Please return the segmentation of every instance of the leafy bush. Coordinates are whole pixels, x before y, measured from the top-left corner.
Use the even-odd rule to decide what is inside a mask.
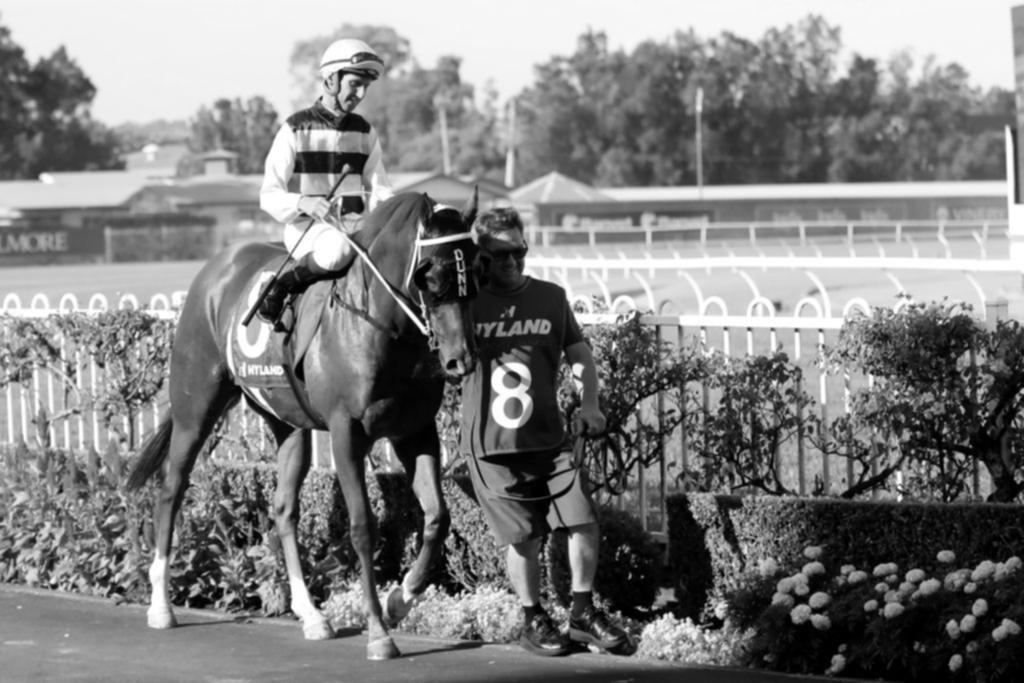
[[[1016,320],[1001,320],[990,329],[971,316],[970,306],[945,302],[928,304],[908,303],[897,309],[875,308],[871,316],[853,317],[845,322],[835,347],[828,352],[829,364],[838,370],[854,367],[872,376],[874,384],[858,389],[851,398],[851,412],[832,423],[830,437],[818,446],[827,452],[845,456],[859,464],[859,478],[847,495],[857,495],[886,485],[892,473],[904,467],[912,474],[904,494],[950,501],[965,496],[975,463],[984,463],[994,486],[990,501],[1013,502],[1023,491],[1021,449],[1009,445],[1022,442],[1024,430],[1024,327]]]
[[[741,488],[752,489],[776,495],[795,494],[794,482],[785,483],[780,475],[783,444],[816,433],[819,417],[808,409],[814,400],[802,387],[802,370],[790,362],[786,353],[778,352],[768,356],[748,356],[734,359],[716,351],[708,357],[707,388],[720,395],[714,410],[703,411],[701,423],[694,427],[691,437],[695,466],[680,474],[691,486],[704,491],[734,491]]]

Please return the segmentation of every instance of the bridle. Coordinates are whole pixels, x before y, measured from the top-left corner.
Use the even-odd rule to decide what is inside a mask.
[[[399,305],[423,336],[434,346],[434,336],[427,313],[429,306],[445,302],[447,297],[433,298],[429,305],[424,296],[422,288],[416,286],[419,302],[413,302],[408,295],[396,288],[379,269],[365,248],[353,239],[346,232],[341,232],[343,236],[366,266],[382,285],[387,293]],[[425,225],[421,221],[417,228],[417,234],[409,267],[402,285],[407,291],[413,283],[415,274],[429,259],[422,256],[425,248],[432,250],[439,246],[457,242],[465,242],[472,246],[472,233],[468,231],[439,237],[425,237]],[[451,250],[453,256],[456,275],[456,293],[452,300],[466,299],[471,293],[471,274],[467,251],[454,246]]]

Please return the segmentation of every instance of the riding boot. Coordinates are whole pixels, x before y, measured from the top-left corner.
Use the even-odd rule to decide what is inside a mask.
[[[342,277],[351,265],[356,255],[354,249],[348,248],[341,258],[341,264],[336,268],[328,270],[316,263],[311,252],[295,261],[291,261],[277,278],[271,281],[258,310],[259,317],[268,323],[276,324],[280,318],[288,297],[301,292],[311,284],[318,281]]]
[[[307,254],[295,261],[291,261],[277,277],[270,282],[258,310],[259,317],[265,321],[272,324],[276,323],[282,314],[286,302],[289,296],[302,291],[310,284],[324,277],[328,272],[315,263],[311,254]]]

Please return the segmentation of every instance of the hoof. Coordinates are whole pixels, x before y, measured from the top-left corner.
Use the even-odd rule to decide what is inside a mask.
[[[304,618],[302,624],[303,635],[306,640],[327,640],[335,638],[335,633],[328,620],[318,614],[318,617]]]
[[[147,611],[147,622],[149,627],[155,629],[169,629],[177,626],[176,619],[172,611],[168,608],[156,608],[150,607]]]
[[[371,641],[367,644],[367,659],[375,661],[393,659],[400,656],[400,652],[390,636],[384,636]]]
[[[383,618],[388,627],[392,628],[408,615],[416,601],[415,597],[407,602],[404,598],[402,586],[395,586],[389,593],[383,605]]]

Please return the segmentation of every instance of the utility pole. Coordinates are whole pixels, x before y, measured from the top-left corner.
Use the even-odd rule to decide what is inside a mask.
[[[447,176],[451,174],[451,166],[447,120],[447,112],[448,98],[439,93],[435,97],[433,102],[438,111],[441,138],[442,154],[443,174]]]
[[[702,87],[698,87],[696,91],[695,104],[695,116],[696,120],[695,131],[696,161],[696,171],[698,191],[698,198],[703,200],[703,171],[702,148],[702,121],[703,99],[703,91]]]
[[[516,101],[513,97],[508,103],[507,144],[504,185],[507,187],[514,187],[515,183],[515,159],[516,137]]]

